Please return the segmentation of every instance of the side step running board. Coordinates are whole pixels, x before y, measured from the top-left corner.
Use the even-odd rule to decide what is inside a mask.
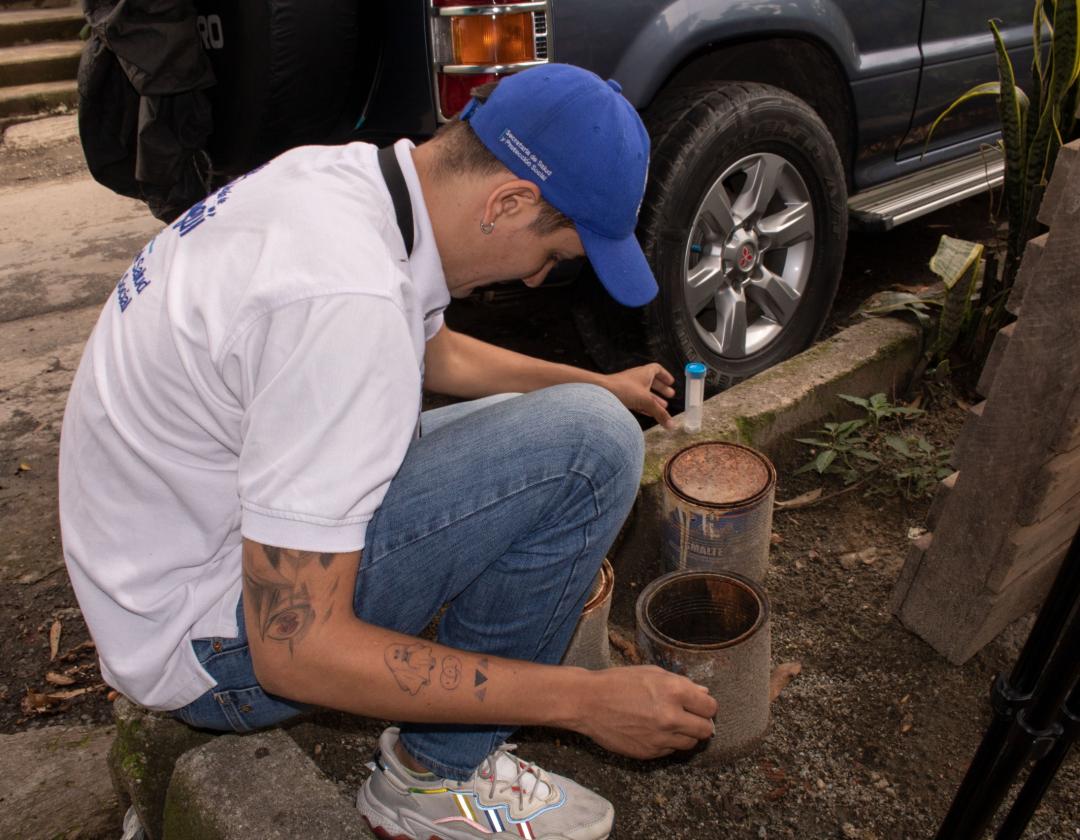
[[[915,173],[854,195],[848,201],[851,222],[861,228],[873,230],[888,230],[898,225],[927,214],[965,198],[984,192],[1002,184],[1004,171],[1004,161],[998,149],[988,149],[978,153]]]

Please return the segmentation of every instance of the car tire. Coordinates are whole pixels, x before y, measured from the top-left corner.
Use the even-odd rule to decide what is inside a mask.
[[[603,370],[614,370],[654,358],[677,373],[687,361],[703,361],[710,367],[707,381],[713,390],[728,387],[805,349],[819,334],[831,308],[842,269],[847,233],[846,187],[843,166],[832,137],[820,118],[806,103],[782,89],[753,83],[710,83],[669,90],[643,115],[653,143],[650,173],[637,233],[660,286],[657,299],[641,310],[625,309],[605,296],[594,279],[581,278],[575,320],[592,357]]]

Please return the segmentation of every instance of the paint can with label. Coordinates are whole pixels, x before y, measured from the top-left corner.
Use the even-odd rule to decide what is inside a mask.
[[[661,576],[645,588],[636,602],[637,642],[646,660],[706,686],[718,704],[714,735],[699,751],[700,760],[712,763],[726,762],[752,750],[764,737],[769,721],[770,611],[767,596],[760,584],[735,573],[704,570],[681,570]]]
[[[582,667],[592,670],[600,670],[610,667],[610,648],[608,632],[608,624],[614,584],[614,573],[610,562],[605,558],[592,586],[590,593],[561,664]]]
[[[663,485],[662,555],[666,570],[693,569],[729,570],[759,582],[763,580],[768,566],[776,476],[775,468],[766,456],[748,447],[728,442],[703,442],[686,447],[673,455],[665,465]]]

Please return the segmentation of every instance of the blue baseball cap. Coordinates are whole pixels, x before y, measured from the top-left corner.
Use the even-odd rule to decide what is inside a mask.
[[[481,141],[513,174],[537,184],[544,199],[573,221],[588,258],[605,288],[620,304],[640,307],[653,299],[659,289],[634,233],[647,178],[650,143],[641,119],[614,80],[604,81],[593,73],[571,65],[553,63],[531,68],[503,78],[484,104],[474,98],[460,114]]]

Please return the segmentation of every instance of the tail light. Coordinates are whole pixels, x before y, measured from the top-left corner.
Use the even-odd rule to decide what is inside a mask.
[[[445,122],[467,105],[471,89],[497,77],[549,61],[549,3],[545,0],[480,0],[464,6],[460,0],[431,0],[431,22],[438,119]]]

